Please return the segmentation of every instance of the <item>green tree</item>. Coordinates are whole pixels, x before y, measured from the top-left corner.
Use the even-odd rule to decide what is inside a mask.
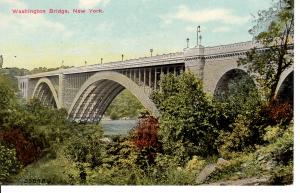
[[[235,77],[230,80],[226,89],[226,93],[220,96],[216,96],[214,99],[214,102],[219,110],[223,112],[223,113],[227,119],[228,124],[222,124],[227,127],[237,116],[237,115],[241,115],[246,116],[249,120],[258,109],[258,107],[262,104],[262,100],[259,91],[250,76],[241,75]]]
[[[216,123],[216,116],[215,109],[210,99],[204,94],[202,83],[192,73],[184,73],[178,77],[171,74],[164,76],[160,84],[161,89],[154,92],[152,97],[161,113],[159,135],[161,139],[165,153],[178,155],[182,159],[188,159],[194,155],[206,156],[215,153],[214,142],[217,134],[215,125]]]
[[[0,144],[0,181],[0,185],[8,183],[9,179],[12,176],[10,175],[16,174],[19,170],[21,166],[19,161],[17,160],[16,155],[16,151],[13,149],[11,149],[1,143]]]
[[[116,97],[108,108],[106,112],[106,115],[110,116],[111,119],[117,119],[126,117],[129,118],[137,118],[138,115],[140,111],[144,108],[142,105],[135,96],[131,94],[128,90],[125,90]]]
[[[12,88],[12,85],[8,77],[0,74],[0,129],[6,120],[12,113],[14,109],[14,107],[16,103],[16,99],[14,91]]]
[[[267,10],[259,11],[258,16],[255,20],[256,24],[249,32],[255,36],[255,40],[267,48],[262,51],[256,48],[255,48],[248,52],[246,58],[240,59],[239,65],[246,65],[249,73],[253,75],[265,92],[265,96],[268,102],[276,99],[276,90],[281,76],[283,72],[292,66],[294,62],[293,57],[293,52],[289,51],[293,45],[294,21],[294,0],[278,0],[272,7]]]
[[[219,135],[216,141],[216,146],[217,144],[219,154],[223,157],[227,157],[232,152],[243,151],[247,148],[259,143],[261,139],[259,131],[260,129],[252,126],[256,124],[257,117],[259,117],[260,107],[263,103],[261,99],[260,94],[253,81],[249,76],[237,76],[230,81],[226,89],[226,94],[220,97],[217,96],[214,100],[214,103],[216,107],[219,125]]]

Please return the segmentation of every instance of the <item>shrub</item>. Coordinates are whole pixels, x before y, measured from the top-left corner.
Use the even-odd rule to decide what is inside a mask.
[[[272,101],[263,107],[260,113],[261,117],[264,117],[264,124],[267,125],[273,126],[279,124],[285,126],[289,124],[293,118],[293,106],[287,102],[282,102],[278,100],[274,100]]]
[[[179,77],[175,77],[173,74],[169,74],[162,78],[160,85],[161,89],[159,89],[153,93],[152,97],[160,112],[160,125],[159,136],[166,154],[175,155],[181,156],[182,160],[187,160],[194,155],[206,156],[215,153],[216,151],[214,144],[217,133],[215,125],[216,125],[217,119],[214,107],[211,100],[204,94],[202,83],[192,73],[182,73]]]
[[[23,132],[19,129],[8,129],[10,130],[6,130],[1,133],[0,134],[0,139],[16,149],[16,156],[22,163],[25,166],[31,163],[36,160],[39,156],[41,151],[40,147],[36,147],[32,142],[27,139]]]
[[[8,78],[0,73],[0,114],[0,130],[2,126],[5,123],[7,118],[11,115],[14,110],[16,102],[16,99],[14,91],[12,87],[12,85]]]
[[[12,174],[13,175],[17,174],[21,167],[21,165],[16,156],[16,152],[15,149],[11,149],[1,143],[0,144],[0,184],[6,184],[10,182],[10,178]]]
[[[146,114],[142,117],[140,117],[136,127],[133,129],[132,136],[132,141],[134,145],[137,149],[141,158],[143,157],[147,164],[153,164],[157,152],[160,152],[161,145],[158,140],[158,120],[152,116]]]
[[[221,131],[217,141],[219,153],[222,157],[226,158],[230,158],[234,152],[246,151],[246,149],[250,147],[251,148],[257,141],[256,137],[260,137],[254,134],[256,133],[250,129],[248,120],[243,116],[242,117],[241,115],[237,117],[236,122],[232,124],[232,131]]]
[[[71,160],[69,160],[60,154],[56,159],[49,159],[44,157],[36,162],[26,167],[14,178],[15,184],[28,185],[72,185],[80,183],[79,174],[80,172],[75,163]]]
[[[67,158],[74,161],[76,163],[89,163],[91,166],[93,168],[102,164],[102,160],[106,153],[105,148],[105,142],[101,141],[102,136],[103,132],[95,130],[94,129],[93,133],[90,133],[84,136],[76,136],[69,139],[64,148],[64,152]]]

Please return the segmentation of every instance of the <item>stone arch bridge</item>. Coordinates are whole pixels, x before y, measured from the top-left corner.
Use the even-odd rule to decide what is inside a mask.
[[[244,57],[247,51],[254,47],[262,47],[250,41],[232,44],[210,47],[197,47],[184,49],[184,51],[173,53],[115,62],[63,69],[54,71],[18,77],[19,86],[22,95],[25,99],[38,98],[45,105],[52,106],[56,108],[65,108],[68,112],[69,118],[76,121],[85,122],[99,122],[108,107],[113,100],[122,90],[127,89],[141,102],[144,107],[157,116],[158,112],[154,104],[150,99],[150,95],[152,91],[158,88],[158,82],[163,74],[171,73],[178,75],[184,71],[189,70],[200,78],[203,82],[205,91],[212,94],[217,94],[225,90],[229,80],[239,75],[246,75],[245,69],[237,66],[237,61],[239,57]],[[291,97],[290,89],[293,89],[293,66],[282,75],[279,88],[277,88],[278,95],[283,96],[287,93]]]

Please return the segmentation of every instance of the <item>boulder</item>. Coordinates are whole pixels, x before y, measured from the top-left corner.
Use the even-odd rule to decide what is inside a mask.
[[[214,172],[216,169],[216,164],[208,164],[198,175],[196,179],[196,183],[199,184],[203,183],[206,179],[206,178],[210,176],[210,174]]]

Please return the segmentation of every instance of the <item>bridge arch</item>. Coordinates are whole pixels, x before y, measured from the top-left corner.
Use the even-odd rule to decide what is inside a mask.
[[[235,68],[225,72],[217,81],[217,83],[214,90],[214,97],[221,98],[228,95],[229,94],[230,86],[235,86],[240,83],[243,82],[243,84],[249,84],[254,87],[256,86],[255,82],[254,81],[245,70],[239,68]]]
[[[292,68],[290,68],[284,72],[281,77],[279,81],[278,86],[276,90],[276,97],[281,101],[287,101],[291,104],[293,104],[294,96],[294,69]]]
[[[41,78],[37,83],[34,89],[32,96],[32,98],[36,98],[40,100],[41,101],[43,105],[52,106],[56,108],[58,107],[58,96],[56,91],[52,83],[49,79],[45,78]]]
[[[76,121],[87,122],[99,122],[108,107],[113,100],[119,93],[125,89],[129,90],[141,103],[145,108],[149,110],[152,114],[157,115],[158,113],[157,109],[154,104],[150,99],[150,88],[144,87],[139,86],[132,80],[126,76],[117,72],[109,71],[102,71],[95,74],[88,79],[81,87],[77,93],[69,109],[69,118]]]

